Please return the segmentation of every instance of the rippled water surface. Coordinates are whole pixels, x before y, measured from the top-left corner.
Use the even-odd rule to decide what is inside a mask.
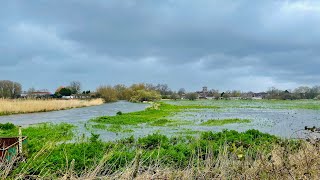
[[[0,123],[11,122],[15,124],[24,126],[28,125],[48,122],[55,123],[60,123],[62,122],[74,124],[81,124],[87,121],[92,118],[108,115],[115,115],[118,111],[127,112],[131,112],[143,110],[149,105],[147,104],[132,103],[124,101],[120,101],[120,102],[104,104],[103,105],[87,107],[82,108],[78,108],[67,110],[48,112],[37,113],[25,114],[5,116],[0,116]]]
[[[251,129],[256,129],[268,133],[283,137],[303,137],[305,132],[300,130],[303,130],[305,126],[313,126],[320,127],[320,111],[316,110],[309,110],[299,109],[295,110],[277,109],[265,109],[257,108],[259,109],[249,108],[225,108],[227,109],[215,110],[209,109],[201,110],[193,112],[187,112],[179,113],[172,118],[177,119],[183,119],[192,121],[199,125],[201,122],[206,121],[210,119],[225,119],[234,118],[247,119],[251,120],[251,123],[229,124],[222,126],[199,126],[195,125],[186,127],[193,130],[199,130],[203,131],[208,130],[220,131],[223,129],[231,129],[239,131],[243,131]]]

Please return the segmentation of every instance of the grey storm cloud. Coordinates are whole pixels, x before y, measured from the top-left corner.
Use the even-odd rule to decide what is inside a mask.
[[[93,88],[101,84],[111,84],[122,83],[127,84],[139,82],[158,83],[168,83],[174,90],[183,87],[194,91],[204,85],[219,89],[264,90],[271,86],[278,86],[282,88],[291,88],[301,85],[312,85],[319,84],[320,50],[320,3],[315,0],[287,0],[281,1],[275,0],[257,1],[241,0],[237,1],[227,0],[201,0],[197,1],[173,0],[154,1],[144,0],[105,0],[34,1],[7,0],[0,2],[0,79],[9,79],[22,82],[25,88],[32,87],[53,89],[74,79],[82,81],[83,85],[88,88]]]

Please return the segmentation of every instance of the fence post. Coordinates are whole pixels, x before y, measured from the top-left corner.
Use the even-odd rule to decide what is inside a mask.
[[[19,138],[18,136],[19,140],[19,153],[21,156],[22,152],[22,133],[21,126],[19,126]]]

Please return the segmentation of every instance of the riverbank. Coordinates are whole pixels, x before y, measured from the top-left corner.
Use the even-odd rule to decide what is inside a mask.
[[[63,110],[75,108],[86,107],[100,105],[104,103],[102,99],[82,100],[73,99],[71,100],[62,100],[52,99],[48,100],[20,99],[15,100],[5,99],[0,99],[0,116],[18,114],[34,113],[39,112],[45,112]]]

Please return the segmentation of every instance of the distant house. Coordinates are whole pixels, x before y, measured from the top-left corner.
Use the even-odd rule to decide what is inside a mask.
[[[234,100],[239,100],[243,98],[239,97],[230,97],[227,99]]]
[[[242,93],[241,95],[241,99],[252,99],[254,97],[254,93],[252,92],[248,92],[246,93]]]
[[[21,98],[27,98],[28,94],[26,91],[23,91],[20,95]]]
[[[269,94],[265,92],[261,92],[259,93],[254,93],[252,99],[265,99],[268,95]]]
[[[62,99],[74,99],[76,97],[72,96],[62,96]]]
[[[28,92],[24,92],[21,94],[21,98],[51,98],[53,96],[52,93],[51,93],[47,91],[34,91],[36,92],[32,92],[26,93]]]
[[[181,94],[181,99],[186,99],[186,94],[184,93]]]
[[[208,95],[206,98],[207,99],[212,99],[210,100],[215,99],[216,99],[216,97]]]

